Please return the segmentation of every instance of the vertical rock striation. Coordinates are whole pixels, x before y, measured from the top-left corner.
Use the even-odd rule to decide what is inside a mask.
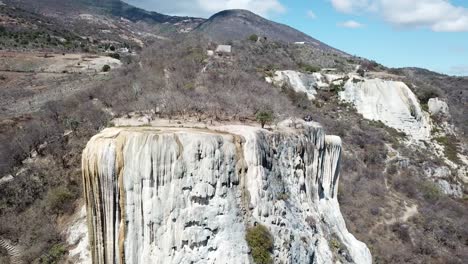
[[[295,91],[298,92],[306,93],[309,99],[311,100],[315,99],[315,95],[317,94],[317,90],[324,87],[328,87],[328,84],[324,83],[322,75],[318,73],[310,74],[306,74],[295,71],[288,70],[284,71],[276,71],[274,77],[266,80],[272,83],[279,87],[284,87],[282,86],[287,85]]]
[[[246,228],[259,223],[265,225],[274,237],[274,249],[272,253],[275,262],[292,263],[371,263],[370,252],[364,244],[356,240],[347,230],[339,209],[337,194],[341,148],[341,138],[325,135],[323,130],[318,124],[284,121],[274,133],[250,126],[227,126],[210,129],[166,128],[109,128],[92,138],[83,153],[83,178],[88,217],[89,237],[93,263],[252,263],[245,237]]]
[[[381,121],[388,126],[403,132],[412,138],[420,140],[426,140],[430,138],[432,128],[429,115],[423,111],[416,96],[404,82],[389,81],[378,79],[367,79],[359,82],[349,81],[344,85],[344,90],[339,95],[342,100],[354,104],[358,112],[362,114],[367,119]]]
[[[420,140],[429,140],[431,136],[432,125],[430,117],[428,113],[424,112],[416,96],[406,84],[402,82],[385,80],[377,78],[371,79],[361,77],[353,73],[347,74],[331,74],[317,73],[307,74],[289,70],[283,71],[276,71],[274,77],[267,77],[266,81],[280,87],[287,85],[297,92],[305,92],[310,100],[314,100],[320,90],[330,90],[335,89],[339,94],[339,98],[343,101],[351,104],[356,107],[357,112],[363,115],[366,119],[383,122],[384,124],[408,135],[411,139]],[[428,103],[429,111],[433,114],[448,114],[448,108],[446,104],[437,98],[431,98]]]

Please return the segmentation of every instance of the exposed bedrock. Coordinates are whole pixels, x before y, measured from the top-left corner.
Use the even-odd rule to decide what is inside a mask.
[[[307,74],[289,70],[287,71],[276,71],[273,78],[267,77],[267,81],[279,87],[287,85],[297,92],[305,92],[312,101],[321,90],[337,89],[340,100],[352,104],[361,115],[366,119],[383,122],[387,126],[394,128],[417,140],[429,140],[431,136],[432,125],[429,114],[424,112],[416,96],[405,83],[397,81],[392,81],[375,78],[372,79],[364,78],[352,73],[348,74],[333,74],[315,73]],[[431,99],[429,102],[429,109],[432,114],[448,114],[448,108],[446,103],[438,99]]]
[[[314,123],[294,123],[286,120],[273,132],[250,126],[227,126],[207,129],[171,128],[109,128],[92,138],[83,153],[83,175],[91,253],[94,263],[253,263],[245,237],[246,229],[256,224],[262,224],[268,228],[274,239],[274,248],[271,254],[276,263],[371,263],[371,256],[367,247],[347,231],[337,200],[341,141],[339,137],[325,135],[322,127]]]

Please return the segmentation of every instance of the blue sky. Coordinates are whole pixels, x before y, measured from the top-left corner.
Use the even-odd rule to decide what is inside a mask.
[[[172,1],[164,0],[124,0],[130,3],[144,8],[168,14],[208,17],[218,11],[225,9],[240,8],[247,9],[260,14],[270,19],[293,27],[323,42],[348,53],[371,59],[390,67],[406,67],[411,66],[420,67],[452,75],[461,75],[468,76],[468,0],[304,0],[300,1],[272,0],[197,0],[193,1],[185,0]]]

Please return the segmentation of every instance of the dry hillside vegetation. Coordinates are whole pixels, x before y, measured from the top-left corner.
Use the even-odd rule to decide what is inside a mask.
[[[440,165],[444,162],[439,158],[401,144],[401,134],[378,123],[364,120],[350,107],[339,102],[335,91],[322,92],[314,103],[308,101],[305,94],[297,93],[288,87],[277,89],[263,80],[276,69],[302,70],[344,65],[343,70],[352,67],[348,58],[320,53],[300,47],[270,41],[254,42],[249,40],[233,42],[233,53],[209,57],[206,50],[215,49],[217,44],[195,35],[189,35],[183,38],[157,42],[123,68],[113,70],[104,78],[83,74],[60,75],[46,81],[56,78],[51,87],[67,85],[77,88],[73,93],[64,93],[23,114],[6,116],[3,111],[0,121],[0,175],[12,175],[15,180],[1,184],[0,201],[0,236],[25,247],[24,257],[27,262],[57,263],[67,250],[57,228],[57,222],[72,213],[81,194],[80,155],[87,140],[103,128],[111,125],[112,118],[140,111],[152,111],[158,115],[180,121],[191,118],[204,122],[216,121],[221,122],[254,120],[257,113],[267,110],[277,120],[291,116],[301,117],[309,114],[326,128],[327,133],[342,136],[344,143],[344,150],[339,198],[344,216],[351,232],[370,247],[375,263],[463,263],[468,257],[468,213],[466,200],[449,198],[440,193],[436,187],[423,177],[423,167],[428,164]],[[25,97],[35,98],[35,91],[14,91],[2,88],[0,96]],[[24,75],[19,80],[31,82],[31,88],[45,80],[40,76]],[[1,82],[10,83],[15,81],[14,73],[0,73],[4,78]],[[0,250],[0,260],[4,259],[5,252]],[[352,63],[361,63],[360,59],[352,58]]]

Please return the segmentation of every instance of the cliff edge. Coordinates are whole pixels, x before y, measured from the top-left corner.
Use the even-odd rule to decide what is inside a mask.
[[[367,247],[347,231],[337,200],[337,191],[341,150],[341,138],[333,136],[326,136],[322,127],[315,123],[284,121],[273,131],[247,126],[225,126],[208,129],[156,127],[136,127],[108,128],[91,139],[83,153],[83,176],[91,254],[93,263],[221,263],[253,263],[252,254],[246,239],[246,232],[255,226],[264,226],[272,236],[274,245],[269,253],[274,263],[335,263],[338,259],[342,263],[371,263],[371,256]]]

